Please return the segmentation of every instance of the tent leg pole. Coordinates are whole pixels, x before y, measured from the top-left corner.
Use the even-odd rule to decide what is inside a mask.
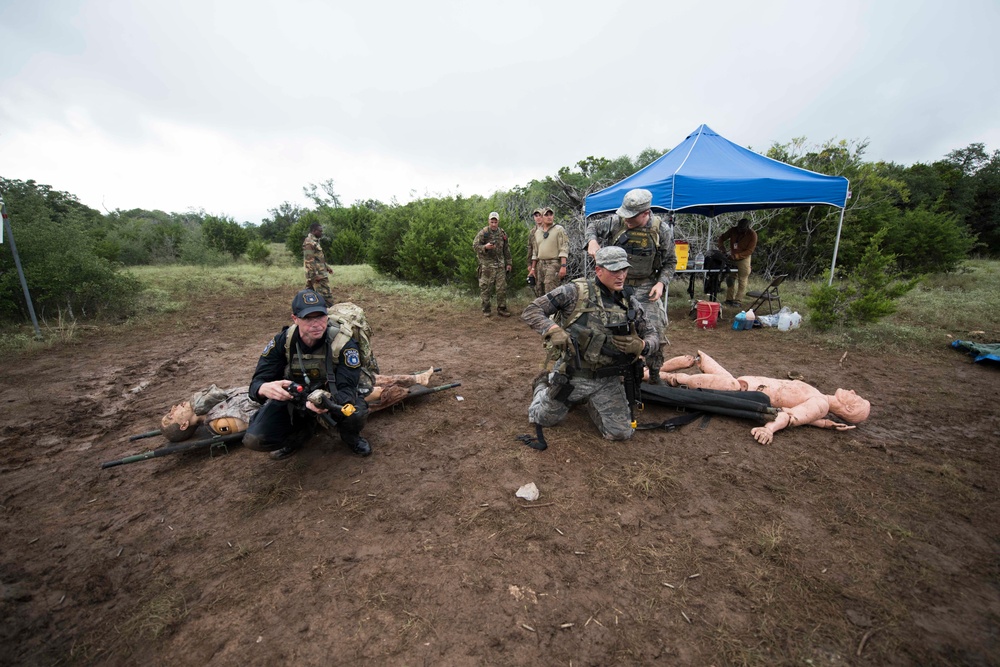
[[[836,237],[828,285],[832,285],[835,270],[838,251],[844,217],[846,210],[846,204],[841,210],[841,214]]]

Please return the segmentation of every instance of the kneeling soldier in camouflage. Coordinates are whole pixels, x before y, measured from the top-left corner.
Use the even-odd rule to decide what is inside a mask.
[[[522,319],[543,336],[549,349],[560,354],[547,381],[537,382],[529,411],[529,422],[539,426],[552,426],[562,421],[572,406],[586,403],[592,420],[607,440],[627,440],[634,433],[634,417],[631,413],[638,396],[638,386],[642,376],[641,355],[658,350],[659,340],[656,330],[647,321],[641,306],[625,283],[629,267],[627,254],[621,247],[605,247],[596,252],[596,281],[579,279],[559,287],[533,301],[524,311]]]

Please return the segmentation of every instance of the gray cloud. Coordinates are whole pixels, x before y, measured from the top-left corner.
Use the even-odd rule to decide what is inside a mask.
[[[123,2],[80,0],[51,7],[23,0],[9,0],[0,7],[0,151],[5,177],[32,178],[78,194],[90,206],[202,208],[256,221],[283,200],[301,201],[301,185],[333,177],[347,201],[372,197],[408,201],[411,191],[487,193],[545,176],[588,155],[634,155],[646,147],[670,148],[702,122],[757,151],[802,135],[815,144],[831,139],[870,139],[868,158],[906,163],[935,161],[949,151],[981,140],[992,150],[1000,146],[997,28],[1000,8],[991,0],[964,0],[944,6],[927,2],[845,2],[827,6],[799,2],[714,0],[682,7],[660,2],[544,3],[518,1],[483,10],[473,4],[388,2],[337,8],[316,2]]]

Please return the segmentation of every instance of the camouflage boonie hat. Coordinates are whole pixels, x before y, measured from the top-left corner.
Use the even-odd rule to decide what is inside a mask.
[[[625,250],[618,246],[610,246],[599,249],[595,256],[596,265],[611,271],[618,271],[626,268],[630,268],[630,264],[628,260],[628,256]]]
[[[616,212],[621,218],[632,218],[649,209],[651,204],[652,194],[650,191],[643,189],[633,189],[626,193],[622,205]]]

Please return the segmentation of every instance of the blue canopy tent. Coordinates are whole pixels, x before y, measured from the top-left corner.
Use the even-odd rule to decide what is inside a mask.
[[[721,213],[762,209],[825,205],[841,208],[831,271],[832,279],[847,200],[849,196],[849,183],[847,178],[821,174],[782,163],[742,147],[726,139],[703,124],[672,150],[643,169],[611,186],[585,197],[584,217],[615,211],[621,204],[626,192],[637,187],[652,191],[652,207],[669,211],[696,214],[713,217]]]

